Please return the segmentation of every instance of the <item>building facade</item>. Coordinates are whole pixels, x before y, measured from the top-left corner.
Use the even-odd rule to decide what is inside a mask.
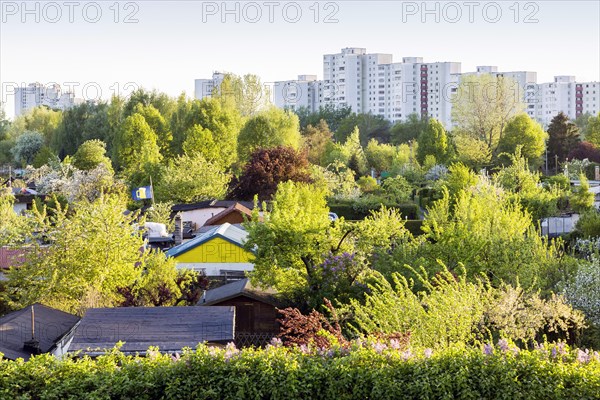
[[[488,74],[498,77],[512,78],[516,83],[515,93],[525,104],[528,115],[547,127],[553,117],[562,111],[573,119],[586,113],[597,115],[600,111],[600,82],[576,82],[573,76],[558,76],[550,83],[537,83],[537,73],[532,71],[499,71],[497,66],[477,66],[476,71],[462,73],[460,62],[424,62],[422,57],[404,57],[401,62],[393,62],[393,54],[381,53],[367,53],[366,48],[343,48],[339,53],[323,55],[323,80],[318,80],[316,75],[300,75],[297,80],[279,81],[273,84],[273,102],[277,107],[296,110],[302,107],[313,113],[323,106],[350,107],[355,113],[369,113],[383,117],[392,122],[403,121],[411,114],[439,119],[448,130],[452,128],[452,98],[458,87],[462,76]],[[196,98],[206,97],[222,82],[223,74],[215,72],[212,79],[196,79]]]
[[[36,107],[42,106],[46,106],[52,109],[65,110],[81,102],[80,100],[75,99],[74,93],[70,92],[62,92],[60,85],[56,84],[46,85],[39,83],[32,83],[28,85],[16,88],[15,93],[15,116],[19,116]]]

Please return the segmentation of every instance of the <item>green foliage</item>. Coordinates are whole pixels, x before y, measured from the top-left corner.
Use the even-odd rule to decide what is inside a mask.
[[[144,258],[140,251],[144,241],[134,225],[135,214],[127,216],[123,214],[124,204],[118,196],[103,196],[93,202],[82,201],[74,204],[72,213],[67,209],[58,208],[53,216],[47,215],[45,210],[38,210],[36,217],[40,224],[39,229],[50,243],[49,247],[41,248],[34,243],[35,250],[28,253],[27,262],[18,269],[12,269],[7,273],[10,300],[22,308],[37,301],[68,312],[81,313],[88,307],[114,306],[119,300],[117,288],[130,285],[139,277],[141,270],[140,264]]]
[[[32,232],[29,220],[27,217],[16,214],[13,209],[14,199],[11,188],[0,186],[0,246],[13,245],[22,243],[28,239]]]
[[[125,120],[117,133],[114,144],[115,155],[114,162],[128,173],[134,172],[142,170],[148,165],[157,164],[162,158],[157,142],[157,136],[141,114],[134,113]]]
[[[418,114],[414,113],[407,116],[407,121],[400,121],[393,125],[390,131],[391,141],[392,143],[397,145],[416,141],[420,134],[427,128],[428,124],[427,119],[421,118]]]
[[[112,164],[110,159],[106,155],[106,144],[100,140],[94,139],[83,142],[73,157],[73,165],[77,168],[85,171],[94,169],[100,164],[104,164],[108,170],[112,170]]]
[[[50,142],[51,147],[62,158],[68,155],[73,155],[81,144],[87,140],[96,139],[103,141],[109,146],[108,150],[112,151],[112,143],[119,123],[112,118],[117,118],[114,107],[118,104],[117,98],[113,98],[114,102],[109,105],[103,102],[96,104],[90,102],[86,102],[75,106],[67,110],[62,113],[62,121],[58,127]]]
[[[572,123],[564,113],[561,112],[553,118],[547,130],[549,137],[547,145],[548,149],[548,163],[551,168],[557,168],[556,161],[563,162],[569,153],[578,143],[580,141],[578,127]]]
[[[371,193],[376,191],[379,187],[379,186],[376,179],[370,176],[363,176],[358,179],[357,184],[362,192],[365,193]]]
[[[252,152],[259,148],[270,148],[280,146],[291,147],[295,149],[299,149],[301,141],[301,136],[299,130],[299,123],[297,115],[291,112],[282,110],[272,106],[249,119],[241,130],[238,139],[238,154],[241,160],[247,160]]]
[[[530,214],[498,188],[484,182],[475,187],[456,194],[453,207],[449,195],[445,189],[443,198],[429,208],[422,229],[433,243],[423,247],[420,251],[428,260],[427,265],[431,268],[435,266],[434,261],[438,258],[452,270],[460,263],[466,265],[468,275],[472,277],[483,273],[495,284],[501,281],[513,284],[520,282],[528,287],[537,282],[544,286],[547,269],[556,267],[562,257],[560,248],[551,247],[533,228]]]
[[[237,161],[237,140],[242,124],[241,116],[237,110],[222,103],[216,99],[207,98],[207,99],[188,101],[180,98],[178,113],[172,120],[174,136],[172,144],[172,153],[179,154],[182,150],[189,155],[200,154],[209,161],[217,163],[227,169]]]
[[[11,150],[14,160],[23,166],[28,165],[32,163],[36,155],[42,148],[44,144],[44,139],[41,133],[30,131],[25,132],[17,138],[14,146]]]
[[[58,157],[52,150],[50,147],[44,145],[36,154],[31,165],[35,168],[39,168],[43,165],[58,161]]]
[[[245,225],[249,234],[245,247],[254,253],[254,269],[250,274],[251,280],[262,285],[273,286],[286,296],[301,298],[308,304],[314,306],[321,303],[324,293],[331,293],[331,280],[326,279],[328,270],[324,261],[346,254],[351,255],[353,260],[343,267],[349,270],[348,283],[344,286],[350,286],[356,281],[368,264],[369,259],[377,249],[384,251],[390,249],[395,239],[406,235],[402,219],[397,211],[383,208],[359,223],[350,224],[340,219],[332,224],[328,216],[329,209],[325,200],[326,193],[324,189],[313,185],[289,181],[279,185],[277,192],[272,203],[272,210],[263,216],[265,222],[260,222],[257,217]],[[340,294],[336,289],[332,293]]]
[[[596,146],[600,146],[600,112],[595,116],[589,116],[587,123],[587,128],[584,132],[582,129],[582,133],[587,141],[592,143],[596,145]]]
[[[458,130],[458,129],[454,131],[454,144],[456,148],[458,161],[474,169],[479,169],[490,164],[492,159],[492,152],[486,142],[478,138],[471,137],[466,131]]]
[[[326,154],[328,149],[330,149],[333,143],[332,140],[333,135],[324,119],[322,119],[314,126],[310,124],[302,129],[303,147],[306,151],[308,160],[313,164],[324,166],[326,165]]]
[[[372,139],[376,139],[381,143],[385,143],[389,142],[389,136],[390,122],[380,115],[358,113],[360,114],[350,114],[340,122],[339,126],[335,131],[335,138],[337,142],[344,142],[352,134],[355,128],[359,130],[360,144],[365,145]]]
[[[412,195],[413,187],[403,176],[398,176],[394,177],[385,179],[382,184],[382,194],[385,199],[390,203],[400,204],[405,203],[409,201]]]
[[[584,174],[580,174],[579,179],[581,184],[575,188],[572,195],[569,199],[572,208],[577,212],[583,212],[592,208],[594,205],[595,196],[590,190],[589,182],[588,181]]]
[[[461,163],[454,163],[448,169],[448,174],[442,183],[447,189],[450,196],[453,197],[461,191],[469,188],[477,184],[478,178],[476,174],[467,166]]]
[[[342,120],[352,114],[351,106],[341,107],[337,107],[332,104],[327,104],[324,106],[320,106],[318,111],[310,113],[308,108],[304,107],[299,108],[294,112],[298,115],[301,129],[305,129],[308,125],[317,126],[323,119],[332,131],[336,131],[338,128]]]
[[[420,347],[442,348],[458,344],[474,344],[491,336],[509,338],[528,345],[546,333],[552,333],[560,337],[569,338],[570,331],[583,328],[583,315],[566,304],[564,298],[553,295],[549,300],[543,300],[536,292],[528,292],[517,286],[502,285],[496,290],[480,280],[469,281],[463,270],[458,277],[444,268],[429,280],[425,274],[413,270],[425,289],[416,293],[412,283],[400,274],[392,274],[393,285],[381,277],[370,284],[363,303],[356,300],[351,301],[354,318],[353,327],[360,334],[377,334],[410,333],[411,344]]]
[[[217,100],[225,107],[236,109],[241,116],[248,117],[253,116],[269,107],[270,103],[270,89],[267,85],[263,85],[260,79],[257,75],[247,74],[242,77],[229,73],[225,75],[220,87],[214,87],[211,97]]]
[[[457,130],[463,138],[475,139],[472,145],[479,147],[485,142],[485,149],[492,155],[496,155],[499,141],[509,120],[518,114],[524,111],[525,107],[522,101],[522,89],[516,80],[505,77],[497,77],[490,74],[472,75],[463,76],[455,94],[453,98],[452,117],[457,126]],[[468,141],[462,140],[457,146],[458,153],[464,155],[468,145]],[[469,154],[477,153],[472,150]]]
[[[173,232],[175,227],[174,219],[171,215],[172,211],[171,211],[173,203],[168,201],[166,202],[155,202],[147,211],[147,221],[152,222],[161,223],[165,225],[167,232]]]
[[[374,139],[371,139],[364,151],[367,161],[369,166],[373,168],[378,172],[387,171],[391,171],[396,151],[393,145],[385,144],[381,144]]]
[[[556,214],[558,198],[556,191],[552,191],[544,190],[540,184],[540,174],[536,172],[532,172],[529,168],[527,160],[521,153],[521,146],[518,146],[514,154],[506,155],[509,162],[509,166],[502,168],[494,177],[494,182],[504,189],[513,194],[513,199],[521,204],[530,214],[533,220],[539,220]]]
[[[6,134],[10,137],[16,138],[27,131],[33,131],[41,133],[44,138],[44,144],[50,144],[52,141],[55,134],[62,124],[63,118],[63,112],[50,109],[44,106],[40,106],[32,109],[23,114],[16,117],[8,129]]]
[[[145,120],[157,137],[156,141],[161,154],[166,157],[170,157],[170,147],[173,137],[166,119],[152,104],[144,106],[141,104],[137,104],[135,108],[135,113],[142,115]]]
[[[160,173],[161,177],[155,184],[155,192],[156,200],[161,201],[170,201],[180,203],[192,202],[211,199],[222,199],[225,195],[230,178],[228,174],[224,173],[219,166],[209,162],[199,155],[193,156],[183,155],[170,160]]]
[[[585,238],[593,238],[600,237],[600,212],[594,209],[592,209],[583,212],[580,216],[575,226],[575,230],[580,237]]]
[[[448,141],[446,132],[442,123],[432,117],[428,123],[427,128],[421,132],[418,138],[417,161],[422,164],[425,160],[426,156],[434,156],[434,165],[436,160],[441,163],[446,162],[448,150]]]
[[[549,135],[543,129],[541,125],[524,113],[516,116],[509,120],[499,141],[498,148],[498,153],[516,154],[518,148],[520,148],[521,155],[529,161],[529,165],[535,168],[541,165],[542,161],[542,156],[545,150],[545,141]],[[510,163],[510,158],[499,156],[500,160],[506,163]]]
[[[495,346],[466,348],[459,346],[440,351],[417,349],[397,349],[390,345],[374,343],[364,345],[354,344],[349,350],[335,349],[329,352],[303,351],[299,348],[273,347],[264,350],[246,349],[239,351],[230,346],[222,349],[201,345],[176,358],[152,348],[147,357],[125,356],[117,350],[96,359],[87,357],[59,360],[47,355],[38,356],[27,362],[0,361],[0,390],[5,397],[17,399],[134,399],[152,400],[167,399],[209,399],[238,400],[281,399],[298,400],[310,398],[328,400],[375,399],[389,400],[394,399],[545,399],[564,400],[596,398],[600,388],[600,363],[596,354],[562,345],[545,345],[537,350],[516,350],[502,341]]]

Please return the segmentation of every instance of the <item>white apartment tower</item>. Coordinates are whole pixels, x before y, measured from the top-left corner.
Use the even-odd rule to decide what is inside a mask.
[[[38,106],[46,106],[52,109],[61,110],[65,110],[72,107],[81,101],[76,100],[73,93],[69,92],[62,92],[60,85],[56,84],[44,85],[40,83],[32,83],[27,86],[23,86],[16,88],[15,95],[15,116],[18,116]]]
[[[219,88],[226,74],[221,72],[214,72],[211,79],[195,79],[195,99],[202,99],[206,97],[211,97],[214,89]]]
[[[318,81],[316,75],[299,75],[297,80],[281,81],[274,82],[273,89],[274,103],[281,108],[293,110],[297,110],[301,108],[305,108],[312,112],[317,111],[321,103],[323,81]]]
[[[551,120],[561,111],[571,119],[575,119],[581,115],[588,113],[592,115],[597,115],[600,111],[600,82],[576,82],[575,76],[555,76],[553,82],[535,85],[534,90],[534,94],[527,102],[527,106],[528,114],[537,120],[546,127],[550,124]]]

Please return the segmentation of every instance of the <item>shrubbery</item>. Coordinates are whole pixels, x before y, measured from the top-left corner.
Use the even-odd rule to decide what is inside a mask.
[[[408,398],[463,399],[597,399],[600,392],[600,362],[598,354],[570,348],[562,344],[541,346],[531,351],[520,351],[503,339],[495,345],[487,344],[479,348],[457,347],[438,352],[427,349],[412,349],[397,345],[393,340],[387,344],[379,342],[354,342],[347,348],[336,348],[326,351],[304,347],[289,348],[276,345],[263,350],[248,349],[240,351],[231,346],[221,349],[201,346],[180,356],[164,354],[151,350],[146,358],[128,357],[117,351],[94,360],[88,358],[59,360],[47,355],[37,356],[27,362],[0,361],[0,397],[7,399],[226,399],[404,399]]]

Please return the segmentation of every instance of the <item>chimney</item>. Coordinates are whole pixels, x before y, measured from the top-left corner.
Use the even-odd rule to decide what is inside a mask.
[[[35,338],[35,319],[34,304],[31,307],[31,340],[25,341],[23,347],[24,350],[32,354],[41,354],[42,352],[39,343]]]
[[[175,217],[175,224],[174,241],[175,245],[178,245],[182,243],[183,239],[183,224],[181,218],[181,214],[177,213]]]

